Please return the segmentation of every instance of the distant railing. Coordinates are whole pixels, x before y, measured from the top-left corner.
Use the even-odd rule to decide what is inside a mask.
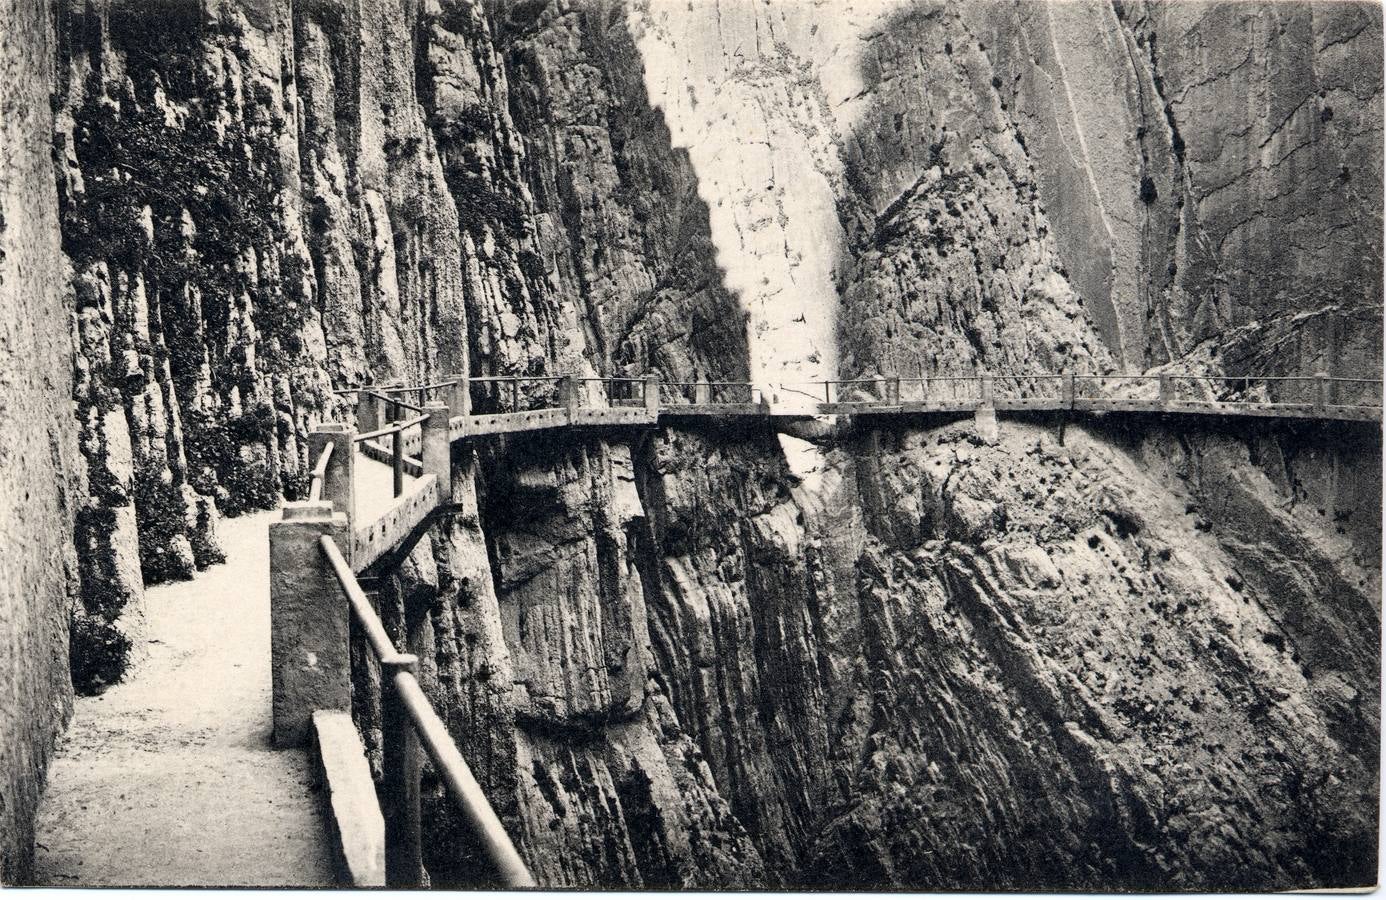
[[[311,475],[308,499],[313,502],[321,500],[325,475],[333,453],[335,445],[331,443],[325,444]]]
[[[421,836],[419,744],[424,748],[481,847],[482,854],[493,867],[503,887],[534,887],[536,882],[516,850],[505,829],[418,682],[416,655],[399,653],[333,537],[324,534],[318,543],[381,669],[382,764],[381,809],[385,824],[385,874],[387,887],[414,888],[424,885]]]
[[[404,470],[406,458],[404,444],[405,440],[403,432],[412,427],[419,426],[431,418],[427,412],[413,418],[398,422],[368,432],[355,434],[352,439],[353,443],[363,443],[387,436],[392,436],[390,451],[393,476],[393,495],[398,498],[403,492],[404,484]],[[422,466],[421,461],[411,460],[416,466]]]

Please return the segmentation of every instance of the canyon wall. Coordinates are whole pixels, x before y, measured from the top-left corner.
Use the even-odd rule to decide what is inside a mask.
[[[55,185],[63,250],[71,267],[71,385],[79,432],[54,444],[83,470],[71,498],[75,560],[73,680],[91,691],[119,676],[147,581],[189,577],[220,559],[216,521],[302,492],[307,428],[349,413],[334,387],[447,374],[660,373],[667,381],[1061,369],[1116,373],[1166,364],[1242,372],[1375,374],[1381,364],[1381,16],[1360,4],[1039,4],[393,0],[53,0],[51,55],[7,46],[4,59],[51,67],[53,167],[26,180]],[[1381,434],[1352,426],[1265,426],[1247,430],[1008,421],[990,442],[964,422],[875,431],[850,425],[812,444],[758,427],[660,430],[623,440],[526,436],[457,450],[460,504],[374,592],[393,637],[423,659],[421,678],[542,883],[571,885],[1274,888],[1371,883],[1375,871]],[[478,880],[472,847],[429,775],[427,865],[439,886]],[[377,747],[370,664],[360,660],[357,720]]]
[[[33,862],[33,819],[49,755],[70,711],[72,690],[68,674],[68,612],[76,565],[71,543],[77,454],[75,424],[70,411],[69,291],[65,279],[49,150],[52,116],[48,101],[53,49],[53,28],[41,9],[20,0],[0,2],[0,548],[0,775],[0,884],[25,883]]]

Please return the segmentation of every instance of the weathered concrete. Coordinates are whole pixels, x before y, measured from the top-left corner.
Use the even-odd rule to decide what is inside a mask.
[[[152,587],[147,593],[146,650],[121,682],[99,696],[78,698],[71,727],[55,760],[40,810],[34,884],[53,886],[331,886],[334,882],[329,845],[306,753],[272,749],[269,575],[264,541],[273,512],[228,519],[221,530],[228,561],[199,574],[194,581]]]
[[[269,526],[272,641],[274,742],[277,747],[303,747],[308,743],[312,713],[320,709],[350,710],[349,607],[318,543],[323,535],[332,536],[346,555],[350,553],[352,535],[345,516],[332,510],[330,503],[286,503],[281,520]]]
[[[385,847],[384,820],[359,733],[349,711],[318,711],[312,715],[313,737],[312,747],[325,815],[340,884],[356,888],[383,887],[385,883]]]

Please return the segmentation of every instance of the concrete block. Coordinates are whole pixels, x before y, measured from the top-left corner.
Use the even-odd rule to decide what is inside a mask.
[[[385,883],[385,836],[384,821],[362,742],[349,711],[316,711],[312,717],[312,744],[314,765],[322,789],[323,805],[339,881],[346,888],[383,887]]]
[[[335,513],[331,504],[324,502],[286,503],[280,520],[269,527],[271,598],[272,695],[274,742],[277,747],[304,747],[308,741],[312,714],[319,710],[350,710],[349,608],[338,582],[318,544],[322,535],[330,535],[350,559],[352,536],[345,514]]]

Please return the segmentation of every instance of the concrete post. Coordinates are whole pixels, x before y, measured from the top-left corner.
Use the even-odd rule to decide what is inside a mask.
[[[449,408],[450,417],[467,416],[471,415],[471,404],[469,378],[464,374],[447,375],[447,379],[455,382],[445,391],[444,400]]]
[[[883,376],[878,376],[874,379],[873,386],[875,393],[881,404],[889,404],[889,381]]]
[[[1159,402],[1162,407],[1167,407],[1175,401],[1175,384],[1173,376],[1166,374],[1159,374]]]
[[[1327,372],[1320,371],[1315,373],[1316,384],[1315,409],[1318,413],[1326,413],[1327,409],[1331,404],[1331,395],[1332,383]]]
[[[897,406],[901,404],[901,378],[897,375],[892,378],[890,384],[890,395],[889,402],[893,405]]]
[[[1073,409],[1076,395],[1076,380],[1073,374],[1069,373],[1063,375],[1061,389],[1061,403],[1064,409]]]
[[[318,544],[323,535],[331,536],[345,552],[352,542],[347,519],[326,502],[286,502],[280,520],[269,525],[270,563],[273,738],[276,748],[306,747],[310,735],[312,712],[319,710],[351,710],[349,629],[349,607],[334,573]]]
[[[308,437],[309,465],[315,465],[324,447],[329,443],[335,446],[325,474],[321,499],[331,503],[335,512],[342,513],[350,526],[355,522],[354,466],[356,457],[353,441],[355,431],[346,423],[323,423],[315,427]],[[343,547],[344,556],[350,557],[350,547]]]
[[[990,407],[994,406],[994,379],[992,375],[988,374],[981,375],[981,406]]]
[[[377,398],[365,392],[357,392],[356,409],[356,426],[358,431],[363,432],[373,431],[380,427],[380,416]]]
[[[575,376],[565,374],[559,382],[559,395],[560,405],[568,411],[570,418],[576,411],[578,407],[578,382]]]
[[[397,654],[382,661],[382,777],[380,798],[385,827],[385,852],[386,886],[393,888],[417,888],[423,885],[424,872],[421,859],[420,783],[420,759],[418,739],[411,720],[396,687],[396,676],[404,671],[417,676],[417,657],[412,654]]]
[[[695,383],[694,390],[694,403],[698,405],[706,405],[711,403],[711,386],[706,380],[700,379]]]
[[[455,374],[446,376],[446,380],[450,380],[454,383],[444,391],[443,398],[448,407],[448,419],[462,418],[461,434],[465,435],[469,432],[470,424],[466,421],[471,414],[470,386],[468,376],[464,374]]]
[[[644,402],[645,412],[651,421],[657,421],[660,408],[660,390],[661,380],[659,375],[655,374],[645,375],[644,384]]]
[[[449,423],[449,407],[441,402],[431,401],[424,405],[425,412],[430,416],[422,424],[421,458],[423,475],[436,475],[442,502],[451,502],[452,497],[451,482],[451,445]]]

